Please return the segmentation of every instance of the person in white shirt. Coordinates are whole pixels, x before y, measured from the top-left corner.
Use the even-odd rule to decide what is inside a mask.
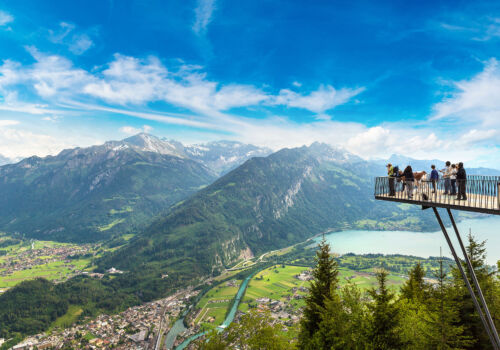
[[[451,167],[450,175],[451,191],[451,195],[455,195],[457,194],[456,189],[456,182],[457,166],[454,164],[452,164]]]
[[[439,172],[443,173],[444,185],[444,194],[446,195],[451,194],[451,178],[450,180],[451,172],[451,162],[449,161],[446,162],[446,167]]]

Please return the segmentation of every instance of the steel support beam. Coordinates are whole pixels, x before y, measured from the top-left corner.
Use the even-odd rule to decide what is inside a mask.
[[[446,229],[442,221],[438,211],[436,207],[432,207],[438,222],[445,237],[455,261],[464,281],[473,301],[475,307],[480,317],[484,327],[490,339],[492,345],[494,350],[500,350],[500,344],[497,343],[495,337],[494,337],[487,321],[480,306],[475,294],[467,277],[464,271],[460,260],[457,255]]]
[[[449,216],[456,235],[467,265],[471,278],[476,289],[489,326],[497,344],[497,347],[500,347],[500,339],[490,312],[483,294],[479,284],[475,273],[469,257],[467,253],[455,222],[454,218],[450,209],[447,210]]]

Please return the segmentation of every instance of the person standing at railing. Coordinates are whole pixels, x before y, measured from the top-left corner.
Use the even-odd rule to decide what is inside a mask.
[[[466,192],[466,178],[467,178],[465,169],[462,162],[458,163],[458,168],[456,176],[456,180],[458,184],[458,195],[456,199],[457,200],[465,200],[467,199]]]
[[[455,195],[457,194],[456,187],[456,182],[457,176],[456,178],[457,172],[457,168],[456,164],[452,164],[451,167],[450,177],[451,187],[451,195]]]
[[[436,186],[437,182],[439,179],[439,174],[437,170],[435,169],[436,167],[435,165],[431,165],[431,169],[432,169],[430,176],[430,180],[432,184],[433,189],[432,193],[436,193]]]
[[[444,195],[447,195],[451,193],[450,189],[451,185],[451,181],[450,177],[451,173],[451,162],[449,161],[445,162],[446,166],[445,168],[440,170],[441,173],[443,173],[444,187]]]
[[[412,198],[413,196],[413,190],[414,176],[412,168],[409,164],[405,169],[402,176],[403,176],[405,181],[407,194],[408,198]]]
[[[389,196],[395,196],[395,177],[394,168],[391,163],[388,163],[387,166],[389,186]]]

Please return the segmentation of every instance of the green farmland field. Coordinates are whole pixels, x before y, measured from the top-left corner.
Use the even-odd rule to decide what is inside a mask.
[[[196,306],[196,308],[200,310],[195,319],[195,324],[200,324],[205,328],[212,328],[222,324],[228,308],[230,307],[242,281],[240,280],[234,280],[229,282],[224,282],[216,286],[206,293]],[[213,319],[213,322],[208,321]]]

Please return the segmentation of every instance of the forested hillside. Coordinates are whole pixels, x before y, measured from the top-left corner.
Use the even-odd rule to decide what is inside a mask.
[[[162,272],[171,271],[198,276],[219,271],[242,257],[258,254],[298,242],[329,229],[339,229],[373,224],[375,228],[423,228],[424,224],[421,211],[408,211],[383,203],[377,203],[372,199],[371,164],[345,152],[320,144],[315,144],[309,147],[282,150],[265,158],[253,158],[174,208],[171,213],[153,223],[147,230],[128,245],[104,257],[98,264],[102,269],[115,266],[125,269],[154,269]]]

